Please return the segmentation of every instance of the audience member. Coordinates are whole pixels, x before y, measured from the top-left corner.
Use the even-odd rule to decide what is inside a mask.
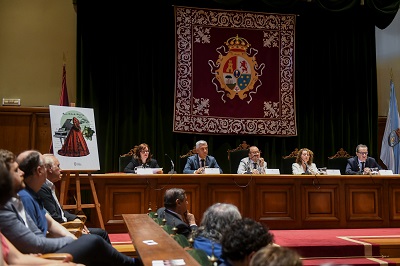
[[[66,255],[64,261],[46,259],[38,257],[39,254],[24,254],[22,253],[0,233],[0,254],[2,254],[2,264],[0,260],[0,265],[57,265],[78,265],[71,262],[73,258],[70,254]],[[13,196],[13,179],[17,179],[18,182],[20,182],[23,173],[19,170],[12,172],[6,167],[10,167],[8,160],[6,163],[1,153],[0,156],[0,208]],[[13,157],[9,157],[9,161]]]
[[[314,175],[319,174],[319,172],[317,168],[315,163],[313,163],[313,161],[314,155],[312,151],[306,148],[303,148],[298,152],[295,163],[292,164],[292,172],[294,175],[309,174]]]
[[[239,165],[237,172],[239,174],[243,174],[247,173],[254,174],[265,174],[265,170],[267,169],[267,162],[260,156],[261,152],[259,151],[258,147],[252,145],[249,149],[248,157],[243,158],[240,162]]]
[[[60,253],[68,253],[72,255],[75,262],[91,265],[140,265],[140,259],[136,264],[134,259],[120,253],[98,235],[91,234],[83,235],[78,239],[48,215],[44,215],[42,208],[38,210],[37,214],[42,216],[36,218],[41,221],[45,221],[49,216],[48,225],[48,229],[55,229],[53,234],[60,237],[47,238],[43,232],[37,226],[29,214],[25,212],[25,208],[22,202],[19,198],[18,192],[24,187],[22,176],[26,174],[18,169],[18,164],[13,153],[5,150],[0,150],[0,159],[7,162],[9,171],[13,176],[14,185],[13,197],[5,205],[0,208],[0,229],[5,237],[19,250],[23,253],[47,253],[51,252]],[[44,166],[43,157],[38,151],[25,151],[18,156],[19,160],[30,178],[35,178],[45,180],[45,174],[43,179]],[[36,189],[39,190],[41,186],[35,185]]]
[[[143,143],[139,145],[134,147],[132,159],[124,169],[125,174],[126,173],[136,173],[137,168],[159,168],[159,166],[156,160],[152,158],[152,154],[150,153],[150,149],[148,145],[149,144]],[[162,170],[161,170],[156,173],[163,174]]]
[[[53,219],[60,223],[71,221],[81,221],[78,216],[67,211],[64,211],[61,206],[56,195],[56,189],[54,183],[55,183],[61,180],[61,172],[60,163],[58,159],[52,154],[43,154],[47,178],[45,182],[37,193],[42,200],[45,209],[50,215]],[[90,233],[99,235],[111,244],[108,234],[106,231],[100,228],[87,228],[86,224],[81,232],[84,234]]]
[[[368,157],[368,148],[367,146],[363,144],[359,144],[356,148],[356,156],[353,157],[348,159],[347,162],[346,169],[345,173],[349,175],[367,175],[371,174],[371,168],[378,168],[378,171],[382,169],[380,165],[378,164],[374,158],[370,157]]]
[[[197,230],[197,227],[194,215],[188,211],[187,206],[187,197],[184,189],[177,188],[173,188],[166,190],[164,197],[164,207],[158,209],[157,212],[159,218],[163,219],[165,218],[167,224],[178,229],[177,233],[189,237],[193,231]]]
[[[209,257],[213,255],[218,259],[221,264],[225,261],[221,257],[222,250],[221,245],[221,240],[225,230],[229,229],[230,224],[234,221],[242,218],[240,213],[238,209],[235,205],[226,203],[216,203],[212,205],[204,212],[202,220],[198,230],[193,233],[194,242],[193,247],[197,249],[201,249],[205,251]]]
[[[221,174],[223,172],[221,168],[218,164],[216,160],[213,156],[208,155],[208,146],[207,142],[203,140],[200,140],[196,142],[196,150],[197,154],[188,157],[183,172],[185,174],[202,174],[205,172],[205,168],[207,167],[212,168],[219,168]]]
[[[299,255],[295,250],[284,247],[277,246],[273,245],[269,245],[261,249],[255,253],[250,262],[250,266],[302,266],[303,264],[301,259]]]
[[[233,221],[228,230],[223,235],[221,240],[222,252],[221,257],[226,261],[219,266],[248,266],[253,255],[260,249],[273,243],[274,237],[269,231],[269,229],[252,219],[247,218],[237,220]]]

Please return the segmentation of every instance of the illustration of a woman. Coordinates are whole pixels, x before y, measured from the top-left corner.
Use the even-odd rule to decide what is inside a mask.
[[[59,155],[71,157],[77,157],[86,156],[90,153],[87,144],[81,131],[80,123],[78,119],[75,117],[73,117],[73,124],[68,134],[62,147],[58,152]]]

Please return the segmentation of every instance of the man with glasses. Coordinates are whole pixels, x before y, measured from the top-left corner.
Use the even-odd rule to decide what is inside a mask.
[[[252,146],[249,148],[249,152],[248,157],[243,158],[240,162],[239,165],[237,172],[239,174],[265,174],[265,170],[267,169],[267,162],[265,162],[264,158],[261,157],[261,153],[257,147],[256,146]]]
[[[349,175],[368,175],[372,173],[371,169],[373,168],[377,168],[378,170],[382,169],[380,165],[378,164],[374,158],[370,157],[368,157],[368,148],[367,146],[363,144],[359,144],[356,148],[356,156],[348,159],[347,162],[346,169],[345,173]]]

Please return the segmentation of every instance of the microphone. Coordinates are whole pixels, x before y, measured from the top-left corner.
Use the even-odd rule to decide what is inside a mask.
[[[173,161],[169,155],[167,154],[164,155],[166,156],[170,159],[171,165],[171,171],[168,172],[168,174],[176,174],[176,171],[174,171],[174,165]]]
[[[306,169],[305,173],[302,174],[311,174],[311,172],[309,170],[307,163],[303,160],[304,165],[305,163]]]

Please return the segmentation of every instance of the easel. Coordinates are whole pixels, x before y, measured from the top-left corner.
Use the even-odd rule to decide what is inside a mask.
[[[72,205],[66,205],[66,195],[68,191],[70,180],[71,172],[63,172],[63,176],[61,181],[60,194],[60,203],[63,209],[75,209],[81,211],[85,208],[96,208],[96,210],[100,224],[101,229],[105,229],[101,212],[100,206],[97,195],[92,175],[89,173],[83,177],[84,176],[79,176],[79,172],[75,172],[76,190],[77,195],[76,204]],[[91,189],[92,195],[94,200],[94,204],[82,204],[81,199],[81,189],[80,178],[88,178]]]

